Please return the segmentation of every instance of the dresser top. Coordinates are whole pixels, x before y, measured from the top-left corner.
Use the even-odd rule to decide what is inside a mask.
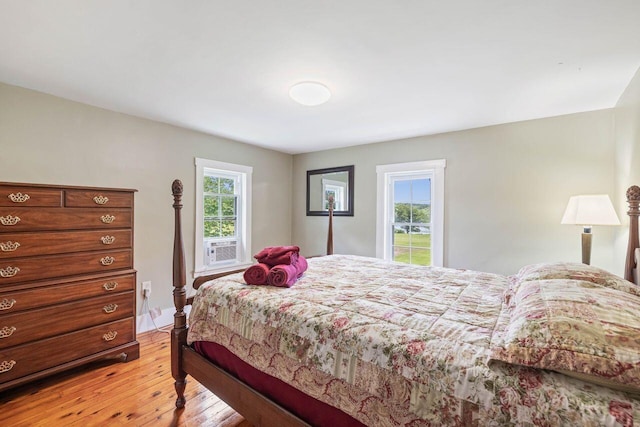
[[[61,185],[44,184],[24,183],[4,182],[0,182],[0,187],[4,186],[7,187],[26,187],[33,188],[66,189],[79,189],[92,190],[124,192],[137,192],[137,189],[115,188],[103,187],[83,186]]]

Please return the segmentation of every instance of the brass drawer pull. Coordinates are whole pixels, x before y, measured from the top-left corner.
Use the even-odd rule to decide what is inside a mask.
[[[103,288],[107,291],[112,291],[116,289],[118,285],[118,283],[116,282],[108,282],[103,284]]]
[[[17,267],[8,266],[5,270],[0,268],[0,277],[4,278],[8,278],[14,276],[21,270]]]
[[[8,195],[8,197],[12,202],[17,203],[23,203],[29,200],[30,196],[29,195],[25,193],[25,194],[19,192],[15,194],[12,194],[14,193]]]
[[[100,217],[101,221],[106,224],[109,224],[113,222],[116,218],[115,216],[107,214]]]
[[[16,362],[15,360],[10,360],[8,361],[2,361],[0,364],[0,373],[5,373],[9,371],[15,366]]]
[[[16,331],[16,327],[12,326],[10,327],[6,326],[0,329],[0,339],[9,337]]]
[[[108,236],[102,236],[101,239],[102,243],[106,245],[110,245],[110,244],[114,243],[115,239],[116,239],[115,236],[110,236],[106,235]]]
[[[8,310],[12,308],[16,302],[16,300],[14,299],[8,299],[4,298],[0,303],[0,311]]]
[[[104,266],[112,265],[115,260],[115,258],[113,257],[107,256],[100,259],[100,263]]]
[[[104,334],[102,338],[103,338],[104,341],[111,341],[115,339],[118,333],[116,332],[118,331],[109,331],[109,332]]]
[[[5,242],[0,242],[0,250],[3,252],[12,252],[16,250],[21,246],[18,242],[7,241]]]
[[[109,304],[103,307],[103,311],[108,314],[115,312],[117,310],[118,306],[117,304],[113,303],[114,304]]]
[[[93,197],[94,202],[99,205],[103,205],[107,203],[109,201],[108,197],[100,195]]]
[[[4,225],[5,226],[11,226],[16,225],[19,221],[20,223],[20,218],[16,216],[8,215],[6,217],[2,216],[0,216],[0,224]]]

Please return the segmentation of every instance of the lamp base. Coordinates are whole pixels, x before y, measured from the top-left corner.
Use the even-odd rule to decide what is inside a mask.
[[[590,265],[591,250],[592,242],[592,236],[591,232],[586,232],[586,230],[582,234],[582,264]]]

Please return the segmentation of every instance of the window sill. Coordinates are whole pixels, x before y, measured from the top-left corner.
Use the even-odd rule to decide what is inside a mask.
[[[192,275],[194,279],[198,277],[203,276],[214,274],[227,272],[240,269],[245,269],[251,266],[254,263],[239,263],[235,264],[227,265],[215,268],[210,268],[194,271]]]

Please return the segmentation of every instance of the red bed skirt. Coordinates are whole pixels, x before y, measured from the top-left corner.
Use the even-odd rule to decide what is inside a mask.
[[[307,395],[281,380],[264,373],[254,368],[220,345],[212,342],[197,341],[193,343],[194,350],[219,366],[235,377],[297,416],[314,426],[350,426],[363,426],[365,425],[338,409]]]

